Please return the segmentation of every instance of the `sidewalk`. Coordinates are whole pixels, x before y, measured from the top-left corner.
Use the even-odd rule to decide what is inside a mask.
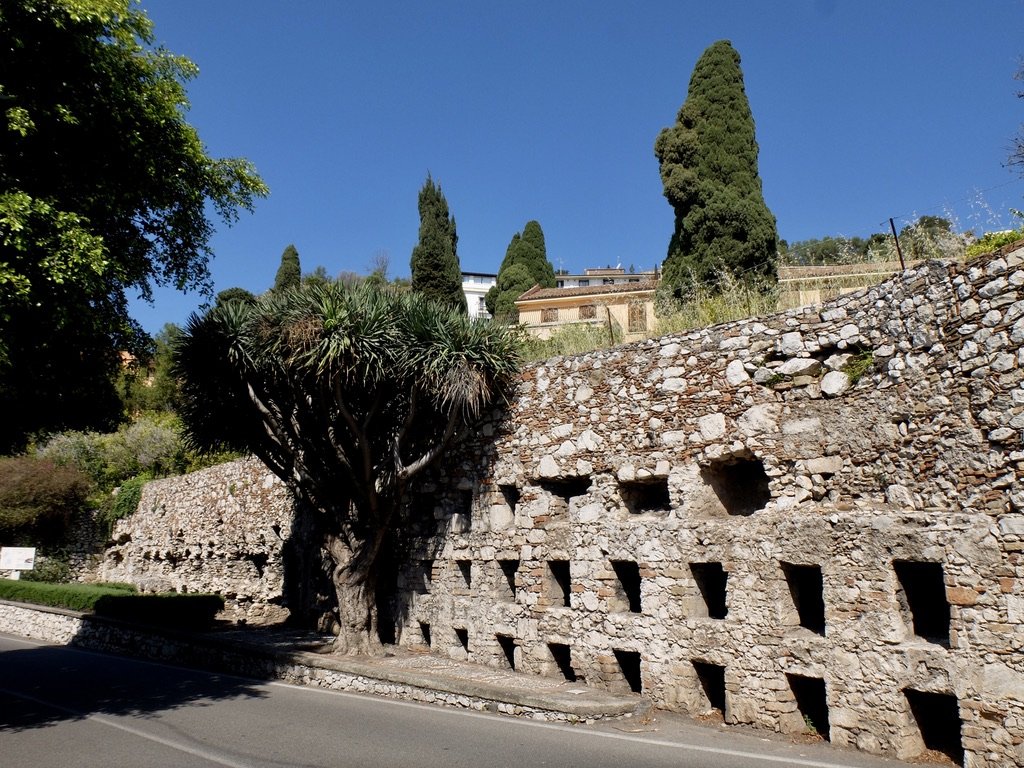
[[[203,644],[225,645],[256,657],[269,657],[310,669],[310,674],[301,681],[308,684],[361,689],[360,685],[332,686],[346,678],[372,680],[398,687],[436,693],[432,700],[511,714],[531,714],[542,719],[577,721],[597,720],[645,711],[650,705],[636,694],[618,694],[556,679],[521,673],[399,648],[390,648],[383,656],[337,656],[329,653],[333,637],[307,631],[273,627],[263,628],[247,627],[225,629],[195,635],[195,640]],[[464,697],[465,702],[451,702],[449,696]]]

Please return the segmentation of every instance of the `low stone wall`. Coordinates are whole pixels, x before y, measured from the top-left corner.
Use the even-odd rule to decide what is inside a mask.
[[[256,679],[268,679],[333,690],[366,693],[390,698],[526,717],[543,721],[575,723],[632,713],[632,709],[590,705],[571,701],[557,710],[510,700],[517,697],[490,698],[487,691],[494,686],[475,685],[472,681],[433,681],[412,671],[389,672],[369,663],[346,657],[331,657],[311,653],[274,650],[219,639],[214,636],[141,628],[121,622],[59,609],[35,607],[0,600],[0,631],[46,642],[230,673]],[[491,696],[500,693],[490,689]]]

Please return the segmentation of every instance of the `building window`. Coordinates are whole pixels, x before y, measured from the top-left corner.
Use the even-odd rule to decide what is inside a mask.
[[[596,305],[584,305],[579,308],[579,318],[582,320],[596,319],[597,313]]]
[[[581,287],[587,287],[591,284],[590,283],[589,279],[580,279],[578,282],[578,286]]]
[[[564,282],[566,281],[562,280],[557,280],[556,283],[556,287],[559,288],[563,288],[565,287]]]
[[[602,283],[604,285],[613,285],[616,283],[615,282],[614,278],[603,278]]]
[[[647,316],[645,303],[638,301],[629,302],[628,311],[628,325],[630,333],[638,333],[647,331]]]
[[[544,323],[554,323],[558,321],[558,308],[543,308],[541,320]]]

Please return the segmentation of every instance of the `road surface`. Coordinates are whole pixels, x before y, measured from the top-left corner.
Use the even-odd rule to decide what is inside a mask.
[[[622,720],[590,726],[566,726],[214,674],[52,645],[0,634],[0,765],[4,768],[283,768],[287,767],[504,768],[537,766],[603,768],[642,766],[682,768],[895,768],[904,764],[816,744],[799,745],[742,732],[694,725],[685,719],[659,715],[653,723]]]

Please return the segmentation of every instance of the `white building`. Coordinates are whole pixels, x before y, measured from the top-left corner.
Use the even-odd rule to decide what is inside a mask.
[[[497,274],[462,272],[462,288],[467,300],[468,313],[470,317],[481,317],[486,318],[490,317],[484,302],[485,295],[492,286],[496,285]]]
[[[556,288],[584,288],[605,285],[615,285],[629,283],[638,283],[658,280],[657,270],[652,270],[627,273],[625,269],[620,267],[608,268],[586,268],[583,274],[570,274],[566,273],[556,274]]]

